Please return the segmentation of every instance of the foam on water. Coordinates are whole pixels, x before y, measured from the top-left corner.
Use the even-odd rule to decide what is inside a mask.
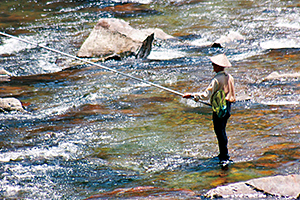
[[[291,48],[300,48],[300,39],[296,38],[281,38],[279,39],[274,39],[266,41],[260,43],[260,47],[264,49],[274,49]]]
[[[192,41],[191,44],[191,45],[200,46],[207,46],[212,45],[213,42],[210,41],[206,38],[200,38],[202,39],[197,39]]]
[[[299,13],[295,12],[296,13],[292,13],[287,16],[285,16],[281,18],[279,18],[275,21],[278,23],[274,25],[277,27],[283,28],[296,29],[300,29],[300,18]]]
[[[21,51],[27,49],[31,49],[36,47],[34,45],[28,44],[12,38],[8,38],[10,39],[3,39],[3,43],[5,44],[0,45],[0,55],[3,54],[10,54],[17,53]],[[29,41],[34,39],[34,36],[28,36],[23,39],[29,40]]]
[[[182,57],[186,56],[186,53],[181,51],[170,49],[161,49],[159,50],[155,50],[151,51],[150,55],[147,58],[151,60],[169,60],[178,58],[182,58]]]
[[[65,170],[65,169],[57,165],[52,166],[47,164],[26,166],[19,164],[16,165],[12,164],[7,165],[4,174],[4,178],[0,182],[0,191],[2,191],[5,196],[13,197],[18,195],[18,193],[26,192],[28,197],[39,199],[60,198],[52,189],[55,185],[51,178],[48,174],[50,172],[54,172],[60,170]],[[14,183],[10,182],[14,179]]]
[[[3,162],[8,162],[14,160],[22,160],[28,158],[32,160],[41,158],[48,159],[52,159],[56,157],[62,157],[66,159],[67,160],[71,159],[75,155],[78,150],[78,148],[74,143],[68,142],[64,142],[56,146],[45,148],[33,147],[33,148],[21,150],[6,152],[0,154],[0,161]]]
[[[285,105],[298,105],[300,104],[299,101],[292,101],[282,100],[280,101],[262,101],[259,103],[266,105],[272,105],[276,106]]]

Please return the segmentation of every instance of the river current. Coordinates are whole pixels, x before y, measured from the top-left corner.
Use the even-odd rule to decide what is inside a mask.
[[[277,0],[230,1],[172,0],[103,1],[16,0],[0,2],[0,27],[1,31],[75,56],[84,41],[100,18],[111,17],[123,19],[135,28],[160,28],[177,39],[170,41],[155,41],[149,59],[126,58],[120,61],[107,61],[101,64],[180,92],[194,92],[204,90],[213,75],[209,57],[224,52],[234,66],[226,70],[234,77],[237,97],[241,100],[233,104],[231,117],[227,126],[229,152],[234,163],[226,170],[221,169],[214,157],[218,155],[217,141],[213,131],[211,109],[207,106],[148,85],[104,70],[99,67],[81,63],[39,47],[1,36],[0,41],[0,66],[16,77],[12,81],[0,81],[0,97],[14,97],[20,100],[27,112],[0,113],[0,198],[33,199],[83,199],[99,193],[112,191],[118,188],[149,186],[192,190],[201,196],[209,189],[230,183],[279,174],[300,174],[300,80],[299,76],[300,68],[300,5],[298,0],[283,1]],[[245,39],[226,43],[224,48],[211,48],[210,44],[227,34],[241,34]],[[283,75],[276,78],[266,79],[273,71]]]

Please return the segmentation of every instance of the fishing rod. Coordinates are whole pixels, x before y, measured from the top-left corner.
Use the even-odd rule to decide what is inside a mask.
[[[27,40],[2,32],[0,32],[0,36],[1,35],[18,40],[35,46],[40,47],[59,54],[69,57],[74,59],[79,60],[86,63],[94,65],[107,70],[130,78],[138,81],[143,82],[150,85],[170,92],[178,95],[183,96],[183,94],[179,92],[162,86],[145,80],[138,78],[122,72],[116,70],[94,62],[69,54],[47,47],[38,43],[31,42]],[[208,103],[200,100],[199,102],[209,106],[212,106]],[[194,98],[192,95],[191,98]]]

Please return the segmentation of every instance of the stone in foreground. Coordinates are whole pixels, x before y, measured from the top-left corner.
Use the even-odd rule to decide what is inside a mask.
[[[292,175],[284,176],[280,175],[278,176],[270,177],[254,179],[249,181],[230,184],[226,186],[221,186],[214,189],[208,191],[205,195],[205,197],[212,198],[265,198],[269,196],[289,198],[290,199],[296,199],[300,198],[300,175]]]

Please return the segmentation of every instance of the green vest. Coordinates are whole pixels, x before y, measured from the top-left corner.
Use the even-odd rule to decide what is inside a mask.
[[[226,97],[224,90],[218,90],[213,96],[211,101],[213,113],[214,112],[219,116],[217,117],[222,118],[226,115],[227,111],[227,106],[225,97]]]

